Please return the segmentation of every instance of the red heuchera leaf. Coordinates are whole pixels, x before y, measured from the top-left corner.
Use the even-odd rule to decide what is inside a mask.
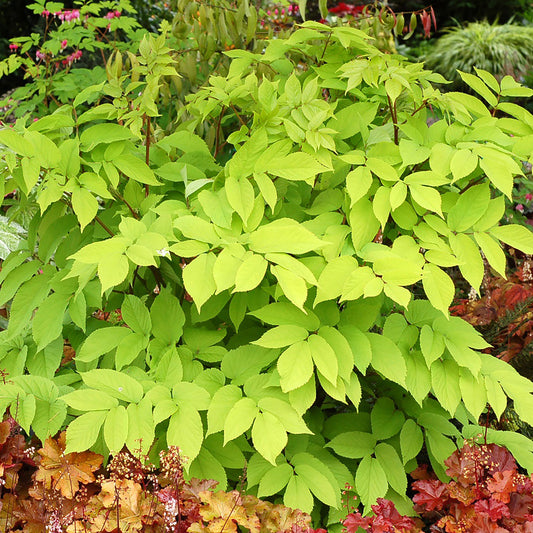
[[[505,517],[510,517],[510,513],[509,509],[506,504],[500,501],[490,498],[491,499],[480,500],[475,503],[474,508],[477,513],[483,514],[487,514],[492,522],[496,522],[501,519]]]
[[[488,490],[493,493],[491,497],[505,503],[509,503],[511,493],[515,492],[515,471],[506,471],[502,472],[497,472],[493,475],[493,479],[487,481],[487,486]]]
[[[377,498],[377,504],[372,506],[372,510],[375,516],[369,517],[364,517],[358,512],[349,514],[343,523],[347,533],[356,533],[360,527],[373,533],[406,533],[413,530],[416,526],[415,521],[409,517],[400,515],[392,501],[381,498]]]
[[[418,505],[423,506],[424,510],[427,511],[442,510],[448,500],[448,492],[447,485],[438,480],[420,480],[413,483],[412,486],[418,493],[413,497],[413,501]]]
[[[504,317],[518,305],[522,305],[533,296],[532,260],[525,260],[515,273],[504,279],[500,277],[489,277],[485,285],[485,295],[477,300],[459,299],[451,309],[452,314],[460,316],[475,326],[487,326]],[[502,360],[508,362],[527,347],[533,340],[533,304],[529,302],[525,310],[518,317],[505,327],[496,326],[499,332],[492,343],[495,348],[484,350],[497,356]]]
[[[509,533],[509,529],[501,527],[496,523],[491,521],[487,514],[481,514],[475,516],[469,523],[466,530],[464,528],[463,531],[468,531],[468,533]],[[514,533],[517,533],[517,530],[513,527],[511,531]]]
[[[447,475],[455,479],[463,485],[469,485],[475,483],[476,479],[476,464],[478,461],[478,455],[477,448],[466,443],[461,450],[456,450],[449,458],[444,461],[445,465],[448,467],[446,471]]]
[[[448,468],[446,472],[450,477],[454,478],[461,484],[465,486],[474,484],[478,485],[488,475],[493,475],[497,472],[510,471],[517,471],[517,466],[515,460],[508,450],[495,444],[491,444],[480,446],[465,444],[462,449],[454,452],[444,463]]]
[[[529,515],[533,514],[533,494],[515,494],[517,493],[511,495],[510,501],[508,505],[512,516],[515,520],[520,521],[527,521]]]
[[[497,472],[513,471],[516,472],[518,468],[515,460],[513,456],[506,448],[493,444],[489,444],[484,446],[489,453],[489,460],[488,473],[493,475]]]
[[[437,479],[434,473],[428,471],[429,466],[426,464],[421,464],[409,474],[412,479],[417,480],[433,480]]]
[[[375,514],[372,523],[372,533],[379,533],[408,531],[415,527],[415,521],[409,517],[403,516],[397,511],[393,502],[382,498],[377,498],[377,505],[373,505],[372,509]]]
[[[14,488],[18,481],[18,472],[22,467],[22,463],[26,463],[34,467],[34,462],[25,452],[27,446],[23,435],[19,434],[12,435],[13,428],[11,424],[7,421],[2,424],[8,424],[10,431],[6,439],[0,446],[0,477],[3,478],[3,488],[10,490]]]
[[[354,513],[350,513],[342,523],[346,529],[347,533],[356,533],[360,527],[366,530],[371,527],[372,523],[372,517],[363,517],[359,512]]]

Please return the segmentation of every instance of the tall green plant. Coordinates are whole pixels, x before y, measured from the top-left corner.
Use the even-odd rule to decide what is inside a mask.
[[[89,89],[51,115],[29,125],[20,119],[13,129],[0,130],[3,184],[40,205],[23,246],[4,261],[0,275],[0,304],[9,303],[9,326],[0,335],[0,365],[9,376],[0,388],[0,409],[8,408],[22,426],[42,439],[67,426],[67,453],[91,448],[107,455],[123,448],[153,453],[176,444],[188,458],[188,475],[233,483],[247,464],[247,490],[262,496],[281,496],[286,505],[317,513],[324,509],[333,523],[341,516],[341,487],[352,484],[366,509],[382,495],[394,500],[401,510],[411,510],[406,478],[423,446],[436,471],[444,479],[443,462],[463,439],[483,431],[477,420],[489,404],[499,418],[510,399],[520,417],[533,424],[533,385],[505,363],[479,351],[488,346],[469,324],[448,314],[455,287],[445,269],[457,266],[468,282],[478,290],[485,270],[482,252],[491,267],[504,273],[506,260],[499,241],[533,254],[533,234],[523,226],[501,225],[505,197],[512,195],[513,177],[521,174],[520,160],[531,158],[532,115],[518,106],[500,101],[525,91],[511,77],[498,81],[486,71],[464,78],[486,101],[461,93],[442,94],[431,85],[442,77],[374,48],[361,30],[307,23],[286,39],[271,39],[260,54],[240,49],[226,53],[232,59],[227,76],[216,76],[188,102],[179,129],[168,136],[156,126],[158,85],[176,66],[162,36],[142,39],[133,70]],[[494,432],[488,438],[509,447],[522,466],[533,469],[530,440],[512,433]],[[102,92],[112,97],[83,113],[74,113],[85,100]],[[443,118],[428,126],[429,109]],[[208,143],[194,131],[213,131]],[[118,308],[115,322],[101,320]]]
[[[531,59],[533,55],[533,26],[522,26],[510,23],[504,24],[490,23],[486,21],[470,23],[463,27],[458,27],[450,29],[447,34],[440,38],[425,58],[426,66],[440,73],[448,79],[460,85],[461,81],[458,70],[470,73],[474,73],[474,68],[483,69],[500,78],[506,75],[510,75],[520,79],[531,67]]]

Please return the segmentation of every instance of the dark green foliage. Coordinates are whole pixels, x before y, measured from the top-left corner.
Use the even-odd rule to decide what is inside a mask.
[[[487,19],[491,22],[506,22],[512,19],[516,22],[520,22],[523,17],[530,18],[532,13],[532,9],[529,0],[510,0],[506,1],[496,0],[459,0],[455,1],[443,0],[435,0],[429,3],[434,7],[436,15],[438,27],[441,28],[456,25],[457,22],[462,23]],[[410,11],[420,9],[427,7],[428,3],[420,0],[395,0],[388,3],[396,11]]]
[[[27,5],[33,2],[33,0],[0,0],[0,60],[4,58],[10,54],[9,45],[9,39],[23,35],[28,35],[36,26],[40,22],[39,17],[34,15],[27,9]],[[0,96],[9,90],[23,83],[23,79],[22,74],[8,78],[0,78]]]

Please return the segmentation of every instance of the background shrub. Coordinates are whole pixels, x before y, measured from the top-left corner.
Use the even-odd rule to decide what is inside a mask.
[[[522,79],[531,68],[531,59],[533,55],[533,26],[521,26],[514,24],[499,24],[484,21],[470,23],[464,27],[451,28],[447,34],[439,38],[424,58],[428,67],[440,73],[447,79],[459,84],[460,78],[458,70],[470,73],[474,72],[474,67],[486,70],[494,75],[501,77],[509,74],[517,79]]]

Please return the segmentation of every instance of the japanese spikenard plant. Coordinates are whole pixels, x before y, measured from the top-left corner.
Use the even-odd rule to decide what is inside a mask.
[[[442,94],[430,84],[442,78],[399,57],[380,53],[360,30],[307,23],[285,40],[271,40],[260,55],[243,50],[227,52],[233,60],[227,77],[215,77],[191,99],[178,130],[166,137],[157,126],[158,79],[174,68],[163,38],[141,41],[136,83],[125,73],[91,90],[118,96],[75,118],[73,111],[91,91],[38,122],[0,131],[3,182],[39,202],[41,212],[33,221],[25,244],[2,263],[0,302],[10,302],[8,329],[1,333],[1,365],[10,375],[0,390],[0,407],[9,409],[26,431],[32,430],[42,439],[67,426],[67,453],[89,449],[108,455],[124,447],[151,453],[176,444],[189,459],[187,475],[233,483],[247,463],[247,490],[262,496],[280,495],[287,505],[318,513],[329,509],[327,524],[342,518],[341,487],[351,484],[367,511],[379,496],[394,500],[400,512],[411,512],[406,473],[414,469],[423,445],[435,471],[445,480],[444,461],[462,440],[482,432],[477,421],[488,405],[499,418],[510,399],[523,421],[533,423],[532,384],[504,362],[478,351],[488,346],[468,323],[447,313],[455,288],[446,270],[455,266],[477,291],[486,266],[505,273],[505,257],[499,241],[533,254],[533,234],[521,225],[500,225],[506,196],[511,196],[513,176],[521,174],[520,160],[532,160],[533,115],[505,99],[523,91],[510,77],[498,82],[484,71],[464,78],[485,101],[460,93]],[[533,469],[531,440],[510,432],[490,432],[489,440],[508,446],[523,467]],[[125,327],[97,319],[101,312],[120,308]],[[193,132],[199,127],[216,131],[211,147]],[[428,126],[430,110],[442,118]]]

